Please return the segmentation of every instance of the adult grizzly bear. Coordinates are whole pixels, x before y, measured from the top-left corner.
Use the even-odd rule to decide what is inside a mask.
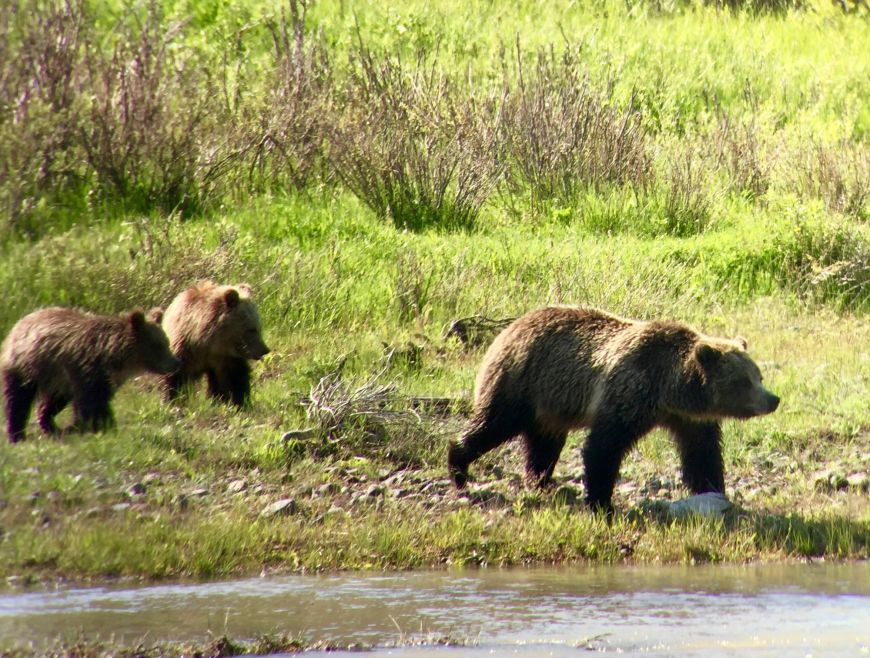
[[[683,481],[693,493],[724,492],[720,419],[749,418],[774,412],[780,399],[762,386],[760,370],[747,354],[744,341],[707,337],[680,323],[631,321],[594,309],[571,307],[548,307],[523,315],[498,335],[485,356],[477,378],[474,416],[459,442],[450,443],[447,468],[457,488],[465,487],[469,465],[478,457],[520,434],[525,444],[527,481],[540,486],[548,484],[570,429],[590,428],[583,450],[587,504],[610,513],[612,493],[623,457],[644,434],[659,425],[672,431],[681,457]]]
[[[182,363],[181,369],[164,379],[167,399],[174,400],[182,388],[205,376],[208,382],[208,392],[212,398],[241,407],[249,404],[251,372],[248,361],[260,359],[270,351],[263,341],[259,316],[251,297],[251,288],[245,284],[233,285],[218,285],[205,280],[180,293],[166,309],[162,323],[170,341],[170,346]]]
[[[117,316],[102,316],[68,308],[52,307],[35,311],[21,319],[12,329],[0,349],[0,374],[2,378],[8,438],[13,443],[25,438],[25,429],[33,402],[39,394],[38,423],[43,432],[54,435],[59,432],[54,420],[56,415],[72,401],[74,409],[73,429],[77,431],[97,431],[112,425],[113,419],[110,403],[116,390],[130,377],[144,371],[166,374],[176,369],[181,364],[170,351],[167,336],[155,321],[160,309],[150,312],[148,319],[140,309]]]

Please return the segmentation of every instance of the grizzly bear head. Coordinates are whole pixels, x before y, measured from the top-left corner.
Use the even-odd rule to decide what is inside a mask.
[[[761,373],[758,367],[746,352],[746,341],[742,339],[732,341],[716,340],[716,342],[701,340],[697,343],[694,350],[694,358],[700,366],[708,403],[705,415],[720,418],[748,418],[769,414],[777,409],[780,399],[763,386]]]
[[[244,283],[234,286],[226,287],[223,292],[222,302],[224,309],[214,333],[213,344],[219,345],[225,353],[246,359],[259,360],[271,351],[262,338],[261,324],[257,309],[251,298],[251,288]]]
[[[169,374],[179,369],[181,362],[171,351],[168,339],[164,331],[154,320],[153,309],[147,318],[143,311],[138,309],[126,314],[125,320],[132,335],[130,365],[136,368],[160,374]]]

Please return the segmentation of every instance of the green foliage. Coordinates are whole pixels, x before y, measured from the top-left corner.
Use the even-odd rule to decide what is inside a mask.
[[[254,367],[254,409],[240,413],[209,403],[201,390],[169,407],[148,378],[125,385],[115,403],[119,428],[95,436],[42,439],[0,447],[0,573],[48,576],[220,577],[274,567],[295,570],[622,560],[688,562],[816,556],[867,558],[867,513],[847,492],[815,491],[812,472],[833,461],[859,463],[867,436],[867,364],[856,347],[867,342],[868,279],[867,20],[823,3],[804,13],[787,3],[557,3],[427,2],[302,3],[275,9],[260,3],[151,2],[131,9],[113,1],[56,3],[22,1],[0,4],[0,279],[0,333],[37,306],[64,304],[105,313],[164,304],[199,278],[251,284],[273,353]],[[634,507],[611,526],[577,506],[571,485],[558,496],[521,490],[510,474],[520,472],[509,449],[482,461],[483,491],[465,501],[448,492],[443,465],[446,441],[460,433],[482,351],[499,322],[549,302],[589,304],[631,317],[685,319],[710,334],[743,335],[784,405],[777,415],[727,427],[726,462],[741,509],[725,519],[676,522]],[[626,478],[653,484],[643,466],[679,481],[672,445],[657,433],[643,445]],[[745,483],[782,456],[797,469],[780,475],[781,491]],[[458,318],[491,319],[474,345],[445,334]],[[292,497],[287,517],[260,516],[268,502]],[[580,466],[568,461],[559,476],[577,477]]]
[[[277,11],[255,4],[216,9],[152,0],[141,8],[117,8],[82,0],[61,4],[21,0],[2,5],[0,23],[7,25],[0,48],[0,204],[7,218],[3,234],[37,236],[84,221],[82,215],[153,212],[194,216],[267,192],[295,189],[314,193],[335,183],[351,191],[380,216],[400,228],[472,229],[489,206],[502,202],[546,216],[554,207],[583,211],[577,201],[628,186],[649,220],[648,233],[689,236],[708,229],[720,214],[719,201],[734,191],[761,205],[785,189],[824,202],[831,211],[867,220],[868,156],[864,132],[867,22],[856,16],[794,12],[789,3],[753,2],[724,12],[697,6],[674,8],[608,3],[557,6],[532,29],[522,18],[535,8],[521,4],[498,9],[477,1],[456,12],[443,5],[413,2],[387,10],[376,3],[360,6],[352,17],[334,8],[293,2]],[[502,34],[517,42],[508,58]],[[648,18],[648,9],[668,18]]]

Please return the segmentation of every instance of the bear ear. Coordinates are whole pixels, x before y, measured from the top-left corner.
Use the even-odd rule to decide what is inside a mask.
[[[245,283],[241,283],[235,287],[241,292],[242,296],[247,297],[252,297],[252,291],[251,286]]]
[[[137,309],[129,313],[129,320],[130,324],[134,330],[139,330],[145,325],[146,321],[145,315],[143,311],[139,309]]]
[[[147,315],[147,319],[152,322],[156,324],[161,324],[164,314],[164,309],[158,306],[153,308],[148,311]]]
[[[234,288],[230,288],[225,292],[224,296],[224,300],[227,308],[232,309],[237,306],[240,300],[240,296],[238,291]]]
[[[695,348],[695,356],[701,365],[706,369],[711,367],[717,363],[723,354],[715,347],[707,343],[698,343]]]
[[[748,342],[745,338],[741,336],[736,336],[735,340],[741,347],[745,352],[748,348]]]

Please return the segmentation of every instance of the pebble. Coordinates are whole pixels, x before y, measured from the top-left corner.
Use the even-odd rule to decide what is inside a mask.
[[[364,493],[364,497],[371,498],[379,497],[384,495],[385,489],[381,485],[372,484],[366,489]]]
[[[336,494],[341,491],[341,487],[338,484],[331,482],[319,485],[315,490],[316,495],[320,497],[325,497]]]
[[[281,515],[290,515],[296,513],[298,506],[294,498],[287,498],[285,499],[281,499],[270,504],[261,511],[260,516],[266,518]]]
[[[247,488],[248,484],[246,479],[238,479],[229,483],[227,487],[228,493],[232,494],[236,494],[242,492]]]
[[[142,483],[146,484],[158,484],[162,481],[162,477],[160,473],[156,472],[148,472],[142,479]]]

